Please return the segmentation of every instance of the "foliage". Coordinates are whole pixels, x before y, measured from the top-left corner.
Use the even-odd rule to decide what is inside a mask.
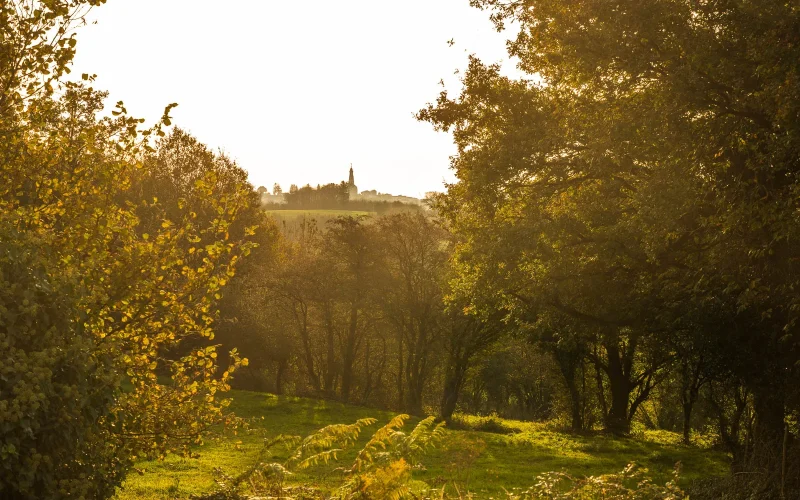
[[[405,212],[369,218],[346,213],[323,224],[304,218],[290,229],[285,223],[278,268],[252,279],[252,313],[243,310],[242,318],[260,315],[260,326],[247,325],[236,345],[255,344],[280,346],[283,356],[273,365],[270,355],[262,357],[260,368],[274,374],[275,385],[265,385],[279,393],[292,386],[296,394],[319,394],[422,414],[426,401],[434,391],[437,372],[441,367],[435,354],[443,349],[446,335],[458,336],[459,328],[450,328],[442,298],[447,255],[447,232],[428,214]]]
[[[187,349],[175,356],[175,348],[189,338],[213,339],[214,310],[225,285],[234,275],[239,260],[250,252],[252,229],[244,228],[236,235],[232,229],[252,203],[252,188],[242,178],[222,189],[219,170],[209,169],[189,182],[176,206],[188,199],[202,200],[212,216],[200,219],[192,210],[170,215],[158,199],[138,189],[149,173],[147,160],[156,150],[151,137],[164,137],[172,104],[154,127],[142,128],[143,120],[130,117],[120,102],[110,117],[99,117],[105,95],[84,84],[60,81],[74,53],[75,39],[70,29],[96,1],[4,2],[0,9],[0,82],[0,248],[0,488],[0,494],[17,498],[109,497],[137,457],[163,457],[170,452],[189,454],[213,426],[231,420],[219,395],[228,389],[234,369],[247,363],[233,351],[228,369],[219,371],[214,346]]]
[[[451,162],[458,180],[437,205],[457,236],[455,289],[478,310],[491,310],[499,303],[510,321],[534,339],[552,344],[555,356],[569,351],[596,368],[598,409],[608,430],[627,434],[642,404],[669,376],[676,358],[681,359],[681,401],[688,440],[692,409],[701,392],[710,400],[709,381],[749,393],[743,400],[756,419],[727,444],[743,477],[766,473],[774,491],[753,489],[753,495],[774,496],[781,484],[787,495],[800,487],[795,478],[782,474],[785,430],[799,403],[800,334],[798,312],[798,167],[800,93],[797,38],[800,14],[796,5],[778,0],[742,2],[672,0],[591,2],[475,0],[472,4],[489,10],[498,29],[513,25],[517,34],[507,45],[527,78],[505,78],[499,67],[471,58],[459,96],[442,95],[418,115],[441,130],[451,130],[459,152]],[[732,404],[716,405],[719,428],[731,427],[727,415],[748,413]],[[564,369],[565,386],[575,379],[574,369]],[[570,390],[577,410],[581,391]],[[789,460],[798,453],[788,440]]]
[[[104,4],[106,0],[52,0],[45,2],[29,2],[17,1],[3,2],[0,6],[0,24],[3,28],[3,35],[0,39],[0,112],[4,119],[15,113],[23,111],[25,102],[37,96],[47,96],[53,93],[59,79],[70,72],[69,65],[75,54],[76,41],[74,27],[85,22],[85,16],[92,7]]]
[[[552,472],[540,476],[535,486],[521,493],[508,493],[508,500],[572,500],[589,499],[626,500],[682,500],[687,497],[677,485],[680,468],[680,463],[675,469],[673,479],[664,486],[655,485],[647,475],[647,469],[637,467],[636,464],[630,464],[619,473],[579,479],[564,473]]]
[[[728,473],[730,458],[720,450],[681,446],[679,433],[653,433],[646,431],[636,438],[618,439],[603,434],[575,435],[554,428],[548,423],[526,422],[497,418],[504,427],[517,429],[514,434],[497,434],[449,427],[441,444],[429,450],[421,460],[425,467],[412,469],[410,488],[417,496],[428,494],[437,499],[443,487],[449,495],[456,495],[456,487],[465,495],[469,492],[476,498],[504,498],[504,488],[523,490],[534,484],[537,475],[550,471],[563,471],[575,477],[604,475],[621,470],[631,461],[646,467],[655,482],[662,485],[671,478],[674,464],[680,460],[684,465],[680,486],[687,488],[701,478],[718,478]],[[392,420],[395,414],[374,409],[328,401],[237,391],[232,391],[233,400],[230,409],[240,416],[250,418],[253,431],[209,441],[195,450],[200,458],[188,460],[173,455],[162,461],[140,461],[136,466],[143,474],[131,473],[118,494],[119,500],[131,500],[139,498],[171,499],[208,494],[219,487],[215,481],[223,478],[216,470],[234,478],[256,464],[285,463],[296,448],[276,444],[263,459],[264,433],[272,440],[277,436],[310,435],[326,425],[357,420],[373,416],[384,422]],[[299,470],[290,470],[283,483],[284,488],[318,488],[325,496],[335,493],[346,478],[341,473],[349,469],[378,426],[371,426],[362,432],[357,445],[338,453],[338,461]],[[249,496],[250,488],[244,483],[240,494]],[[475,417],[463,415],[458,421],[472,421]],[[405,425],[413,427],[417,421],[412,419]]]
[[[294,210],[303,209],[340,209],[347,208],[350,196],[348,186],[344,181],[339,184],[330,183],[313,189],[310,185],[297,189],[294,185],[290,192],[283,195],[286,201],[286,208]]]
[[[385,426],[377,431],[358,454],[353,465],[347,472],[350,476],[339,489],[336,496],[342,500],[359,499],[376,499],[388,498],[394,500],[409,497],[410,491],[408,484],[413,469],[422,467],[416,461],[430,448],[443,438],[443,423],[435,423],[435,417],[429,417],[419,422],[409,435],[399,431],[409,417],[405,415],[398,415]]]
[[[519,428],[507,426],[503,419],[499,418],[495,415],[484,417],[478,417],[461,414],[455,414],[450,427],[468,429],[483,432],[499,434],[514,434],[520,432]]]
[[[286,436],[280,435],[273,439],[265,439],[256,462],[234,478],[216,468],[218,490],[210,495],[192,498],[213,499],[233,499],[242,498],[243,491],[248,490],[255,495],[299,495],[303,498],[315,498],[321,496],[318,490],[305,486],[285,485],[285,480],[296,470],[301,470],[337,459],[337,454],[353,445],[363,428],[375,423],[375,419],[363,418],[352,424],[331,424],[302,439],[297,436]],[[280,444],[291,450],[289,457],[284,463],[266,463],[273,448]]]
[[[246,490],[255,495],[288,496],[295,498],[327,498],[322,491],[303,485],[287,485],[284,480],[294,472],[338,459],[337,455],[354,444],[363,428],[374,424],[377,420],[370,418],[361,418],[353,424],[335,424],[326,426],[304,438],[282,436],[264,441],[256,463],[234,478],[216,470],[223,479],[217,480],[218,490],[210,495],[192,497],[205,500],[218,500],[245,498],[243,494]],[[409,491],[407,484],[411,478],[411,463],[443,437],[443,424],[435,424],[433,417],[423,420],[407,435],[400,430],[409,417],[405,415],[397,415],[385,426],[379,429],[359,452],[352,466],[344,471],[345,477],[334,497],[343,499],[394,499],[407,498]],[[284,445],[291,450],[288,459],[282,463],[264,463],[270,455],[271,449],[278,445]]]

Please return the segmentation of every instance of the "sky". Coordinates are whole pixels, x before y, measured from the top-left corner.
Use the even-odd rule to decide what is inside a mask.
[[[417,122],[412,115],[439,95],[442,79],[449,93],[456,96],[461,87],[457,70],[465,70],[469,53],[487,62],[497,62],[514,71],[505,51],[506,33],[496,33],[487,13],[469,6],[469,0],[336,0],[277,1],[273,0],[110,0],[90,13],[90,24],[80,29],[72,75],[97,74],[95,87],[110,92],[108,108],[121,99],[131,115],[157,121],[167,103],[179,103],[172,113],[174,124],[187,130],[210,147],[223,151],[247,171],[254,186],[315,185],[346,180],[351,162],[359,189],[420,197],[429,191],[444,191],[444,183],[455,180],[449,168],[449,157],[456,152],[449,134],[434,131],[430,124]]]

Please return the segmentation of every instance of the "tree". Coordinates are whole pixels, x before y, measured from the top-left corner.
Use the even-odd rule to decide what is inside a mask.
[[[316,293],[323,285],[317,272],[318,267],[319,234],[315,223],[302,220],[296,241],[285,241],[284,255],[277,272],[266,281],[261,295],[274,295],[279,299],[270,304],[284,311],[288,320],[285,324],[291,325],[300,346],[302,354],[300,358],[307,375],[307,384],[313,388],[313,394],[322,394],[322,377],[320,364],[317,360],[313,327],[313,310]]]
[[[780,458],[788,405],[796,410],[800,346],[797,324],[797,244],[797,163],[800,132],[797,70],[800,11],[785,2],[692,2],[684,0],[584,2],[480,0],[474,3],[491,11],[498,28],[513,20],[521,30],[509,47],[524,72],[538,75],[543,83],[502,78],[497,70],[472,59],[458,100],[445,95],[419,115],[442,129],[453,128],[459,154],[452,160],[459,182],[450,187],[443,209],[457,231],[469,238],[461,255],[468,273],[488,274],[493,287],[513,309],[516,301],[534,301],[534,312],[556,309],[595,329],[606,356],[607,373],[630,387],[627,365],[639,363],[622,356],[631,345],[663,346],[687,305],[733,315],[714,317],[731,328],[697,329],[693,337],[714,336],[724,348],[715,359],[730,372],[729,383],[744,382],[751,394],[756,417],[749,460],[768,471],[763,487],[779,484]]]
[[[399,403],[412,414],[422,415],[423,394],[435,363],[435,354],[441,346],[445,326],[443,294],[447,257],[447,233],[433,220],[421,213],[408,212],[384,216],[378,220],[382,248],[386,256],[386,270],[385,288],[382,293],[385,314],[397,334],[398,375],[397,384]]]
[[[313,189],[309,184],[301,188],[292,190],[285,196],[287,207],[293,208],[314,209],[334,209],[341,208],[347,205],[349,199],[349,195],[346,184],[343,182],[339,184],[330,183]]]
[[[0,91],[0,206],[0,279],[3,283],[0,301],[0,495],[18,498],[111,497],[136,457],[157,457],[173,451],[187,453],[213,426],[227,421],[226,402],[217,396],[229,387],[232,371],[244,362],[233,352],[230,368],[219,374],[215,347],[198,348],[172,359],[163,356],[183,340],[194,337],[213,338],[214,309],[224,284],[234,275],[238,261],[251,250],[249,228],[232,238],[233,226],[248,207],[253,188],[240,182],[223,191],[213,174],[199,176],[186,190],[218,215],[199,221],[191,214],[170,214],[153,200],[138,198],[132,187],[140,185],[148,170],[142,168],[153,149],[149,137],[165,135],[169,108],[156,126],[140,131],[141,120],[129,117],[120,102],[110,118],[98,118],[105,95],[79,84],[60,82],[57,78],[67,72],[75,44],[69,28],[89,7],[103,2],[78,1],[6,2],[0,7]],[[161,384],[158,373],[170,378],[170,384]],[[138,217],[140,209],[149,214],[149,222]]]
[[[362,348],[369,325],[369,303],[371,299],[370,291],[372,279],[379,265],[379,256],[372,242],[372,229],[359,218],[342,216],[331,221],[326,236],[326,246],[323,255],[323,260],[327,268],[333,271],[331,282],[336,283],[334,289],[343,300],[344,324],[340,330],[341,368],[341,395],[345,400],[349,399],[354,382],[354,370],[359,351]],[[334,304],[329,300],[329,307],[326,311],[326,321],[329,329],[333,327]]]
[[[572,145],[571,124],[561,117],[571,103],[550,96],[550,89],[540,89],[501,77],[497,67],[486,67],[473,58],[465,82],[465,87],[458,103],[442,96],[437,107],[424,110],[421,116],[445,128],[455,126],[455,136],[460,152],[454,163],[462,179],[438,205],[463,240],[456,253],[462,286],[479,308],[493,308],[498,302],[515,316],[518,323],[549,329],[546,323],[535,318],[565,317],[582,323],[580,343],[598,342],[603,350],[594,360],[607,375],[612,402],[607,417],[608,428],[626,434],[637,405],[629,398],[659,367],[658,363],[646,367],[634,362],[652,332],[643,318],[652,308],[652,296],[641,292],[649,273],[638,227],[631,225],[627,218],[639,201],[630,199],[624,178],[614,173],[611,162],[589,162],[590,150]],[[488,291],[476,292],[476,286],[488,287]]]
[[[483,319],[467,313],[463,309],[459,309],[455,304],[451,304],[446,312],[445,327],[445,347],[447,354],[439,413],[439,417],[446,422],[451,421],[465,383],[468,371],[478,356],[498,341],[505,332],[505,327],[497,316]]]

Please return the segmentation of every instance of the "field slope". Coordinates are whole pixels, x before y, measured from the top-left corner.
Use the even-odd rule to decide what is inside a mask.
[[[728,458],[722,453],[680,445],[678,435],[665,432],[645,432],[635,439],[618,439],[601,435],[579,436],[553,431],[543,424],[494,419],[490,421],[473,417],[461,417],[467,427],[489,428],[498,427],[514,433],[505,434],[472,430],[449,430],[445,442],[423,459],[425,470],[415,472],[414,477],[433,487],[456,483],[462,492],[469,490],[478,498],[503,498],[503,488],[529,487],[537,474],[550,470],[566,471],[574,475],[594,475],[619,471],[632,460],[649,469],[658,480],[666,481],[676,461],[683,462],[683,480],[726,474]],[[389,421],[392,413],[328,401],[276,396],[252,392],[234,391],[232,409],[241,417],[254,417],[253,431],[212,441],[197,449],[200,457],[196,459],[173,457],[161,462],[143,462],[136,466],[142,472],[131,474],[118,495],[119,500],[150,498],[160,499],[187,498],[191,494],[214,491],[214,469],[218,467],[228,474],[236,474],[253,463],[264,437],[281,434],[304,436],[328,424],[351,423],[360,418],[375,417],[379,422],[363,434],[361,445],[369,437],[369,433]],[[330,484],[336,477],[337,463],[295,475],[293,479],[323,485]],[[350,463],[355,451],[340,457],[340,463]]]

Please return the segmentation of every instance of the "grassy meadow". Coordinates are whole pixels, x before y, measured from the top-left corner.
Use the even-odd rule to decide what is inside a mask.
[[[375,214],[374,212],[362,211],[340,210],[334,210],[318,209],[316,210],[266,210],[265,213],[279,220],[292,221],[302,218],[327,219],[332,219],[341,216],[370,216]]]
[[[645,431],[630,439],[620,439],[598,434],[578,436],[556,431],[546,424],[460,415],[456,421],[458,429],[448,429],[445,440],[422,459],[425,470],[414,471],[415,490],[457,486],[461,494],[468,490],[477,498],[504,498],[504,489],[524,488],[533,484],[536,475],[548,471],[565,471],[578,477],[616,472],[632,461],[646,468],[662,483],[669,478],[675,462],[683,463],[682,481],[686,484],[693,479],[727,474],[729,461],[725,454],[697,446],[688,447],[680,444],[680,435],[662,431]],[[234,390],[231,409],[239,416],[252,418],[252,430],[212,440],[197,449],[200,458],[188,459],[172,456],[163,461],[140,462],[117,495],[118,500],[187,498],[192,494],[207,493],[214,490],[215,467],[230,475],[236,475],[254,463],[265,437],[274,437],[280,434],[305,436],[326,425],[337,423],[351,423],[360,418],[373,417],[379,421],[364,431],[357,446],[341,455],[338,462],[296,473],[291,480],[324,486],[333,484],[338,476],[337,467],[350,464],[356,453],[374,431],[389,421],[393,413],[333,402]],[[272,461],[281,462],[286,456],[285,450],[277,449]],[[416,419],[405,425],[409,431]]]

